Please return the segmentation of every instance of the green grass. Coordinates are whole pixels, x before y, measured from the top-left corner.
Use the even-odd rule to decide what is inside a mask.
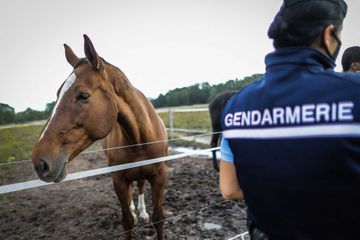
[[[174,112],[173,114],[174,128],[196,129],[199,129],[209,131],[211,130],[211,123],[210,119],[209,112]],[[169,114],[168,112],[159,113],[159,114],[164,123],[166,127],[169,127]]]
[[[30,159],[33,146],[39,135],[43,126],[41,125],[36,125],[26,126],[15,126],[10,128],[0,129],[0,163]],[[209,114],[206,110],[206,112],[174,112],[173,118],[174,120],[174,128],[196,129],[199,130],[210,131],[211,125]],[[167,128],[169,126],[169,112],[159,113]],[[101,149],[100,142],[96,142],[87,150]],[[197,105],[195,106],[188,106],[182,108],[206,108],[208,105]],[[178,141],[172,144],[178,144],[183,146],[189,144],[182,141]],[[193,141],[191,145],[195,144]]]
[[[42,126],[40,125],[34,125],[32,126],[17,127],[2,129],[0,129],[0,163],[15,161],[21,160],[30,159],[33,146],[36,140],[40,133]]]

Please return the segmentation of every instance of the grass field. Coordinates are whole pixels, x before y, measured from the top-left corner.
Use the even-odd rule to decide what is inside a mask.
[[[30,159],[31,155],[32,148],[42,128],[42,125],[31,125],[33,126],[15,127],[3,129],[0,129],[0,161],[1,163],[21,160]]]
[[[208,112],[174,112],[173,114],[174,124],[174,128],[195,129],[199,130],[210,131],[211,128],[210,117]],[[168,111],[163,113],[159,113],[160,116],[165,124],[166,127],[169,127],[169,115]]]
[[[17,126],[6,128],[0,128],[0,163],[30,159],[31,157],[32,148],[36,140],[39,135],[43,125],[24,125],[22,126]],[[206,112],[174,112],[173,118],[174,122],[174,128],[194,129],[206,131],[210,132],[211,126],[209,114],[206,110]],[[163,120],[166,126],[169,127],[169,112],[158,113]],[[208,106],[206,105],[199,105],[195,106],[189,106],[183,108],[203,108]],[[97,143],[93,148],[100,148],[100,144]]]

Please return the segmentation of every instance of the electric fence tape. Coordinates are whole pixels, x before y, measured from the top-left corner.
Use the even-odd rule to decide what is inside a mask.
[[[195,150],[185,153],[178,154],[169,156],[145,160],[142,161],[129,163],[106,167],[90,170],[84,171],[68,174],[62,182],[70,181],[88,177],[95,176],[127,169],[158,163],[166,161],[169,161],[198,154],[205,152],[219,150],[221,147],[217,147],[213,148],[199,150]],[[0,186],[0,194],[4,194],[28,189],[35,188],[47,185],[53,184],[55,183],[47,183],[40,180],[31,180],[29,181],[11,184]]]

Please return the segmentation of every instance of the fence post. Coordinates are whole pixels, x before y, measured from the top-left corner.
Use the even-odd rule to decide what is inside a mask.
[[[169,136],[170,134],[170,139],[174,138],[173,137],[174,120],[173,118],[174,118],[173,116],[173,112],[172,108],[169,108],[169,125],[170,131]]]

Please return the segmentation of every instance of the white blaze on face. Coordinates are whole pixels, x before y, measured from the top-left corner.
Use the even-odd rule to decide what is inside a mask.
[[[57,109],[62,99],[62,98],[70,87],[73,85],[76,79],[76,76],[74,72],[68,77],[68,78],[63,85],[60,92],[57,100],[56,105],[55,105],[50,118],[42,134],[39,139],[39,141],[41,140],[47,130],[47,129],[53,118],[56,114]]]

